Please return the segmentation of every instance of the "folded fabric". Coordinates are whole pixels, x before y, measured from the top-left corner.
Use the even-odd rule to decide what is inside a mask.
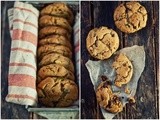
[[[79,28],[80,24],[79,25],[80,21],[80,15],[78,12],[75,18],[75,23],[73,27],[73,30],[74,34],[73,32],[74,38],[74,46],[75,50],[74,48],[75,55],[76,67],[76,74],[78,81],[79,83],[80,81],[80,74],[79,76],[80,72],[80,65],[79,67],[80,63],[80,41],[79,36],[80,32]]]
[[[8,15],[10,31],[12,41],[11,42],[10,62],[9,64],[8,85],[8,94],[6,97],[6,101],[18,104],[25,105],[32,105],[30,106],[36,105],[37,101],[36,82],[36,69],[37,71],[36,62],[36,54],[38,35],[38,23],[39,11],[31,5],[26,3],[20,2],[15,2],[14,7],[8,10]]]

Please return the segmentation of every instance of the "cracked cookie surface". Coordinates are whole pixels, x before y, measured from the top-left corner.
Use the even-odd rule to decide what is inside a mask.
[[[40,28],[39,34],[39,38],[43,38],[48,36],[49,35],[56,34],[65,36],[68,40],[69,39],[71,38],[71,34],[65,29],[61,27],[57,26],[47,26],[45,27],[41,29]]]
[[[48,77],[52,77],[56,76],[57,77],[66,78],[74,81],[75,79],[74,74],[70,71],[64,67],[60,65],[56,64],[51,64],[44,66],[39,69],[38,74],[38,76],[42,79],[38,81],[40,81]]]
[[[137,2],[133,1],[131,2],[126,2],[121,4],[115,9],[114,16],[115,25],[123,32],[128,33],[133,33],[145,27],[147,22],[147,12],[144,6],[143,6]]]
[[[58,53],[70,58],[72,58],[72,53],[70,49],[69,48],[62,45],[51,44],[49,45],[44,45],[39,47],[37,51],[37,52],[39,59],[41,59],[46,55],[50,53]]]
[[[63,45],[70,48],[71,50],[72,48],[70,41],[68,39],[61,35],[51,35],[44,38],[45,39],[41,39],[38,41],[38,45],[41,46],[48,44],[54,44]]]
[[[66,107],[72,105],[74,101],[76,101],[78,98],[78,88],[76,84],[72,81],[68,79],[64,79],[55,77],[47,77],[47,78],[40,82],[37,87],[38,97],[39,97],[38,100],[43,104],[50,107]]]
[[[127,57],[127,56],[121,53],[119,54],[115,57],[115,60],[112,65],[116,72],[116,76],[115,81],[114,80],[116,86],[120,87],[124,84],[126,84],[131,80],[133,73],[133,67],[131,62]]]
[[[121,101],[119,97],[116,95],[112,93],[111,86],[107,83],[109,82],[103,81],[105,82],[101,82],[98,87],[96,93],[97,102],[98,102],[100,106],[109,112],[113,113],[117,113],[122,111],[123,110],[123,106]]]
[[[74,16],[72,12],[68,6],[64,3],[58,2],[56,2],[47,6],[41,10],[40,15],[51,15],[65,18],[69,21],[70,24],[74,23],[73,22]]]
[[[65,67],[65,68],[70,70],[70,71],[74,72],[74,66],[72,61],[68,58],[60,54],[56,53],[50,53],[52,54],[45,55],[39,63],[38,66],[39,64],[39,68],[40,67],[51,64],[58,64]]]
[[[119,46],[119,38],[117,33],[113,30],[103,26],[99,28],[95,28],[90,31],[87,37],[86,42],[86,46],[91,56],[93,56],[93,57],[101,60],[109,58],[118,48]]]
[[[71,34],[72,30],[72,29],[70,25],[67,20],[61,17],[51,16],[47,15],[43,15],[45,16],[40,17],[39,22],[40,27],[44,27],[54,25],[55,26],[59,26],[65,28],[67,31],[68,29]]]

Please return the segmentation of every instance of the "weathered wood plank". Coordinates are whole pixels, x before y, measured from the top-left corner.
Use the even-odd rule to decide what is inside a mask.
[[[124,46],[130,46],[134,44],[141,45],[143,45],[145,49],[146,55],[146,66],[139,81],[139,86],[138,84],[137,92],[135,97],[137,102],[136,103],[134,106],[135,107],[137,112],[133,112],[132,111],[134,109],[130,107],[127,108],[129,112],[129,115],[128,115],[128,118],[144,118],[142,119],[149,118],[156,118],[155,114],[157,111],[157,109],[155,109],[156,103],[155,95],[157,98],[157,94],[155,94],[155,90],[156,74],[156,70],[154,66],[155,62],[155,60],[154,53],[155,53],[154,49],[155,49],[153,45],[154,45],[154,27],[156,27],[154,24],[155,20],[154,22],[155,17],[153,13],[153,4],[157,4],[156,3],[148,2],[141,2],[141,4],[145,6],[148,12],[148,17],[147,26],[141,30],[135,33],[131,34],[125,34],[125,42]],[[130,114],[133,116],[129,116]]]
[[[86,38],[88,33],[91,29],[93,25],[92,26],[91,13],[91,2],[82,2],[81,7],[82,5],[81,12],[81,59],[82,57],[81,64],[81,95],[82,99],[81,110],[81,118],[91,118],[89,119],[100,117],[97,114],[97,112],[96,105],[97,107],[95,95],[92,83],[91,83],[88,72],[85,66],[85,64],[90,56],[89,56],[88,52],[86,48]]]
[[[155,23],[154,30],[154,43],[153,41],[155,50],[154,52],[155,54],[155,65],[154,65],[156,70],[156,74],[155,78],[156,76],[155,87],[155,105],[156,103],[155,109],[159,110],[157,109],[159,109],[159,89],[158,91],[159,85],[159,28],[158,30],[159,26],[159,10],[158,12],[159,8],[159,2],[157,1],[158,2],[153,2],[153,13],[154,19],[153,19]],[[156,118],[159,118],[159,112],[158,110],[155,114]]]

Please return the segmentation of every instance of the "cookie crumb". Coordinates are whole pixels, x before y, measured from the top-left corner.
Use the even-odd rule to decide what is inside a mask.
[[[136,102],[134,98],[135,97],[129,97],[128,100],[130,104],[134,104]]]
[[[101,78],[102,81],[105,81],[109,79],[104,75],[102,75]]]
[[[132,93],[131,92],[127,86],[125,89],[125,93],[128,94]]]

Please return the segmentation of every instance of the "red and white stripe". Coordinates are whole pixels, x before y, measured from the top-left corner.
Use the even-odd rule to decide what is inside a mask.
[[[18,20],[16,21],[13,20],[13,24],[14,24],[13,30],[19,30],[31,33],[37,37],[37,27],[32,25],[34,24],[32,23],[26,22]]]
[[[36,46],[37,46],[37,36],[31,32],[22,30],[20,29],[14,29],[12,32],[12,38],[11,36],[12,40],[26,41],[31,43]]]
[[[28,87],[21,86],[23,87],[19,86],[15,86],[9,85],[8,89],[8,93],[11,93],[7,96],[6,100],[9,102],[12,101],[15,103],[17,103],[13,101],[15,101],[16,98],[21,104],[26,105],[26,104],[29,105],[33,105],[30,103],[35,103],[33,102],[37,101],[37,91],[36,93],[35,89]],[[17,90],[18,88],[18,92]],[[21,92],[22,91],[24,92]],[[8,101],[9,100],[11,101]]]
[[[10,59],[10,63],[15,63],[13,62],[18,63],[24,63],[29,64],[35,67],[36,67],[36,59],[34,53],[32,51],[28,50],[21,48],[23,49],[19,48],[15,49],[17,48],[13,49],[11,49]]]
[[[29,12],[30,13],[38,17],[39,17],[39,11],[34,7],[30,4],[25,3],[21,2],[16,2],[14,5],[15,10],[16,9],[20,9],[23,13],[25,10],[25,13]]]
[[[35,77],[36,72],[35,68],[28,65],[28,66],[23,65],[23,63],[20,67],[18,64],[14,64],[14,65],[13,67],[10,63],[9,68],[9,74],[22,74],[23,76],[23,74],[31,76],[36,79],[36,75]],[[23,69],[18,69],[21,67],[23,67]]]
[[[12,40],[12,47],[11,45],[12,48],[11,49],[13,50],[17,48],[20,48],[25,50],[32,51],[33,54],[36,55],[36,51],[37,47],[30,42],[26,41],[18,40],[14,39],[16,40]]]
[[[9,24],[12,41],[11,47],[10,60],[9,66],[8,85],[8,94],[6,98],[6,101],[18,104],[25,105],[35,105],[37,102],[36,81],[36,51],[37,47],[38,31],[38,18],[39,14],[38,10],[31,5],[26,3],[20,2],[15,2],[14,6],[15,7],[8,10]]]
[[[80,37],[79,39],[80,35],[80,31],[79,27],[80,29],[80,24],[79,23],[81,22],[79,22],[80,18],[78,13],[76,16],[76,21],[74,27],[73,26],[74,32],[74,46],[75,50],[74,48],[75,53],[76,67],[77,75],[76,75],[78,79],[79,81],[80,79],[80,74],[79,76],[80,72]]]

